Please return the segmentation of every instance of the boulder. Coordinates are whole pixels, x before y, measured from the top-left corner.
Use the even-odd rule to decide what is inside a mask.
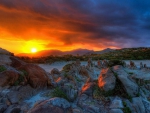
[[[108,68],[105,68],[104,70],[103,68],[98,79],[98,86],[105,91],[113,90],[115,87],[116,81],[116,77],[115,77],[113,72]]]
[[[53,98],[40,103],[36,105],[32,108],[30,109],[28,113],[66,113],[67,110],[68,112],[68,113],[73,113],[71,111],[69,112],[68,108],[69,110],[70,106],[70,103],[66,100],[65,99],[56,97],[57,98]]]
[[[109,113],[122,113],[124,112],[120,109],[111,109]]]
[[[49,105],[45,104],[47,105],[40,105],[42,104],[39,105],[34,108],[33,108],[26,113],[65,113],[65,111],[61,108],[55,106]]]
[[[22,71],[26,72],[27,76],[26,75],[28,83],[34,88],[41,87],[45,87],[49,84],[50,84],[49,80],[50,81],[48,77],[46,72],[45,71],[45,70],[38,66],[34,64],[26,64],[24,65],[20,66],[22,67],[17,68]]]
[[[17,105],[10,105],[6,110],[4,113],[20,113],[21,111],[20,107]]]
[[[60,74],[60,72],[57,68],[53,68],[51,71],[52,76],[53,75],[56,74]]]
[[[128,75],[125,71],[122,66],[116,65],[118,66],[114,66],[113,69],[113,71],[117,74],[117,78],[120,80],[123,85],[125,89],[128,94],[129,95],[133,97],[137,95],[139,91],[139,88],[137,84],[129,79],[128,76]]]
[[[11,60],[9,55],[1,54],[0,55],[0,65],[10,65],[12,61]]]
[[[150,102],[144,99],[142,101],[145,107],[146,113],[150,113]]]
[[[20,76],[18,72],[9,70],[7,70],[0,73],[0,86],[14,85],[14,83],[18,80],[19,76]]]
[[[76,113],[83,113],[82,109],[80,108],[75,108],[71,110],[73,111],[71,112]]]
[[[19,91],[10,91],[7,95],[8,98],[12,104],[18,104],[20,100],[20,98],[18,92]]]
[[[7,109],[7,105],[0,103],[0,113],[2,113]]]
[[[66,93],[67,97],[70,101],[74,101],[78,94],[78,92],[76,88],[75,88],[73,83],[65,83],[63,87],[62,85],[62,90]]]
[[[133,105],[132,105],[135,111],[135,112],[140,113],[146,113],[145,110],[145,108],[141,98],[139,97],[134,97],[136,98],[132,98],[132,101]]]
[[[70,107],[70,103],[66,100],[63,98],[56,97],[51,99],[48,101],[48,103],[53,105],[54,106],[61,107],[65,109]]]
[[[15,57],[11,56],[10,57],[11,61],[11,65],[9,65],[15,68],[17,68],[21,67],[21,66],[26,64],[26,63],[19,59]]]
[[[124,107],[121,99],[116,97],[111,103],[110,106],[111,109],[115,109],[122,108]]]
[[[93,94],[94,87],[96,84],[89,78],[82,88],[81,90],[81,94],[93,95],[91,94]]]

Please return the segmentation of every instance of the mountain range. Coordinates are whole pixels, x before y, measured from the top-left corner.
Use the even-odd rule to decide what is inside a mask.
[[[67,54],[72,55],[80,55],[78,56],[84,55],[97,54],[101,54],[106,53],[112,51],[114,51],[114,49],[113,49],[108,48],[100,51],[96,51],[85,49],[77,49],[69,51],[65,51],[55,50],[43,50],[33,54],[34,53],[23,53],[16,55],[19,56],[23,56],[38,57],[44,57],[52,55],[54,56],[58,56],[69,55]]]

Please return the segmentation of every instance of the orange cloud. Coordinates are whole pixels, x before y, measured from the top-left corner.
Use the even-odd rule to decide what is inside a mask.
[[[70,50],[80,48],[98,50],[110,47],[117,48],[121,47],[136,46],[132,43],[136,40],[137,42],[141,42],[142,38],[136,38],[140,36],[139,29],[132,27],[136,25],[135,24],[134,19],[137,17],[132,14],[131,10],[128,11],[120,9],[122,6],[120,8],[119,4],[113,4],[112,8],[111,5],[107,3],[98,1],[93,2],[92,0],[89,0],[85,2],[76,0],[65,1],[57,0],[59,1],[51,0],[52,1],[46,0],[38,0],[34,1],[28,0],[24,0],[20,1],[16,0],[1,0],[0,3],[0,46],[11,51],[15,53],[29,52],[32,47],[37,48],[40,52],[40,50],[51,49],[58,49],[62,51]],[[146,37],[147,31],[143,31]],[[110,10],[106,6],[110,6]],[[131,24],[125,24],[129,22]],[[136,34],[131,32],[136,32]]]

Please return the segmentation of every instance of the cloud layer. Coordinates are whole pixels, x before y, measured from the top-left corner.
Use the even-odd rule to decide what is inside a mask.
[[[150,1],[148,0],[140,1],[142,0],[122,0],[118,2],[117,0],[106,0],[108,1],[100,0],[39,0],[7,0],[0,0],[0,30],[5,32],[5,37],[2,38],[8,39],[8,33],[12,38],[8,40],[15,40],[17,39],[29,41],[32,40],[42,40],[46,42],[44,45],[45,48],[70,50],[69,49],[79,48],[96,49],[96,50],[109,47],[120,48],[127,47],[131,47],[150,46],[150,41],[148,41],[150,38]]]

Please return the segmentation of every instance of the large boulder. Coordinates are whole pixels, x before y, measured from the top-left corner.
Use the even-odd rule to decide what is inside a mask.
[[[10,105],[6,110],[4,113],[20,113],[21,111],[20,106],[16,105]]]
[[[14,85],[14,84],[18,79],[20,75],[19,74],[17,71],[7,70],[0,73],[0,86]]]
[[[48,85],[49,84],[51,84],[46,72],[45,71],[45,70],[38,66],[34,64],[27,64],[23,65],[20,67],[18,69],[24,72],[26,72],[27,76],[26,75],[29,84],[34,88],[40,87],[44,87]]]
[[[122,66],[116,65],[118,66],[114,66],[113,69],[113,71],[117,74],[117,78],[120,80],[123,85],[125,89],[128,94],[128,95],[133,96],[131,97],[137,96],[138,92],[139,92],[139,88],[137,84],[129,79],[128,76],[127,71],[126,73]]]
[[[60,72],[57,68],[53,68],[51,71],[52,76],[54,74],[60,74]]]
[[[70,103],[66,100],[65,99],[56,97],[57,98],[53,98],[42,102],[36,105],[32,108],[31,109],[28,113],[66,113],[66,111],[68,111],[67,113],[72,113],[71,111],[69,112],[68,109],[69,111],[70,105]]]
[[[116,81],[116,77],[115,77],[113,72],[108,68],[105,68],[104,70],[103,68],[98,79],[98,86],[105,91],[113,90],[115,87]]]
[[[1,54],[0,55],[0,65],[10,65],[12,62],[9,55]]]
[[[0,113],[2,113],[7,109],[7,105],[0,103]]]
[[[145,108],[141,98],[139,97],[134,97],[136,98],[132,98],[133,103],[132,107],[133,105],[135,112],[140,113],[146,113],[145,110]]]
[[[21,66],[26,64],[26,63],[19,59],[15,57],[11,56],[10,57],[11,61],[11,65],[9,65],[15,68],[17,68],[21,67]]]
[[[66,93],[67,97],[70,101],[74,101],[77,96],[78,92],[73,83],[69,82],[71,83],[66,83],[62,86],[62,90]]]
[[[90,79],[92,78],[89,78],[82,88],[81,90],[81,94],[83,94],[92,95],[93,93],[94,87],[96,84]]]

